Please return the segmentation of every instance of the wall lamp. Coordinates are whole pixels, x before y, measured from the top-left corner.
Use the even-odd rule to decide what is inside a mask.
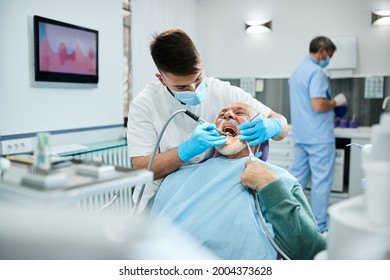
[[[259,33],[270,32],[272,31],[272,20],[267,21],[261,20],[250,20],[252,21],[247,21],[245,25],[245,29],[246,33],[253,34]]]
[[[390,10],[382,10],[384,11],[380,11],[372,12],[371,24],[375,26],[384,25],[390,25]]]

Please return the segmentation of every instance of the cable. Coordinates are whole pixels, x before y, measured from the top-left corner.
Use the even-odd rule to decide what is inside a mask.
[[[120,195],[120,194],[116,192],[109,202],[108,202],[95,212],[97,214],[101,213],[102,212],[106,209],[110,207],[116,200]]]
[[[291,260],[280,248],[275,242],[272,237],[265,223],[264,216],[263,216],[259,205],[257,192],[256,191],[252,189],[252,193],[254,197],[255,203],[256,208],[262,225],[264,229],[269,240],[278,253],[285,259],[287,260]]]
[[[245,141],[247,147],[249,152],[249,160],[252,161],[253,161],[255,157],[252,151],[248,142],[249,141]]]
[[[280,248],[275,242],[272,237],[266,225],[264,217],[262,214],[259,203],[258,198],[257,192],[256,191],[252,189],[252,193],[254,197],[255,203],[256,208],[259,216],[260,221],[265,231],[268,238],[272,245],[276,250],[284,259],[289,260],[291,259],[280,249]],[[246,141],[245,140],[249,153],[249,161],[253,161],[255,157],[254,156],[250,146],[248,142]],[[248,121],[250,122],[254,119],[260,114],[258,113]]]
[[[157,153],[161,139],[164,133],[166,128],[172,119],[178,114],[183,112],[187,114],[189,116],[196,121],[197,121],[201,118],[196,115],[185,109],[181,109],[176,111],[175,111],[166,122],[161,130],[150,159],[148,164],[147,171],[151,171],[151,168],[153,164],[154,159]],[[145,189],[146,183],[143,183],[140,190],[134,209],[134,213],[137,214],[138,212],[139,206]]]

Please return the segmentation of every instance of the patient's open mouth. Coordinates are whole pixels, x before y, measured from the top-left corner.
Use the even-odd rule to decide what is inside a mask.
[[[231,124],[227,124],[222,126],[222,131],[228,133],[230,137],[231,136],[233,137],[237,136],[238,132],[238,131],[237,127]]]

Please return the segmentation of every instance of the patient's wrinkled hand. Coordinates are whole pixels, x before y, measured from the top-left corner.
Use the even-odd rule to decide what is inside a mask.
[[[257,191],[261,189],[270,183],[278,179],[280,177],[267,166],[256,161],[249,161],[245,163],[245,167],[246,167],[241,175],[241,181],[243,185]]]

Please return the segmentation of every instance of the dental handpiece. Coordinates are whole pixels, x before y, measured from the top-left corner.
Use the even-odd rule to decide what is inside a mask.
[[[185,113],[187,115],[200,124],[206,123],[206,121],[199,116],[195,114],[188,110],[186,110]],[[222,135],[227,136],[228,134],[228,133],[221,131],[217,129],[216,129],[219,134]]]

